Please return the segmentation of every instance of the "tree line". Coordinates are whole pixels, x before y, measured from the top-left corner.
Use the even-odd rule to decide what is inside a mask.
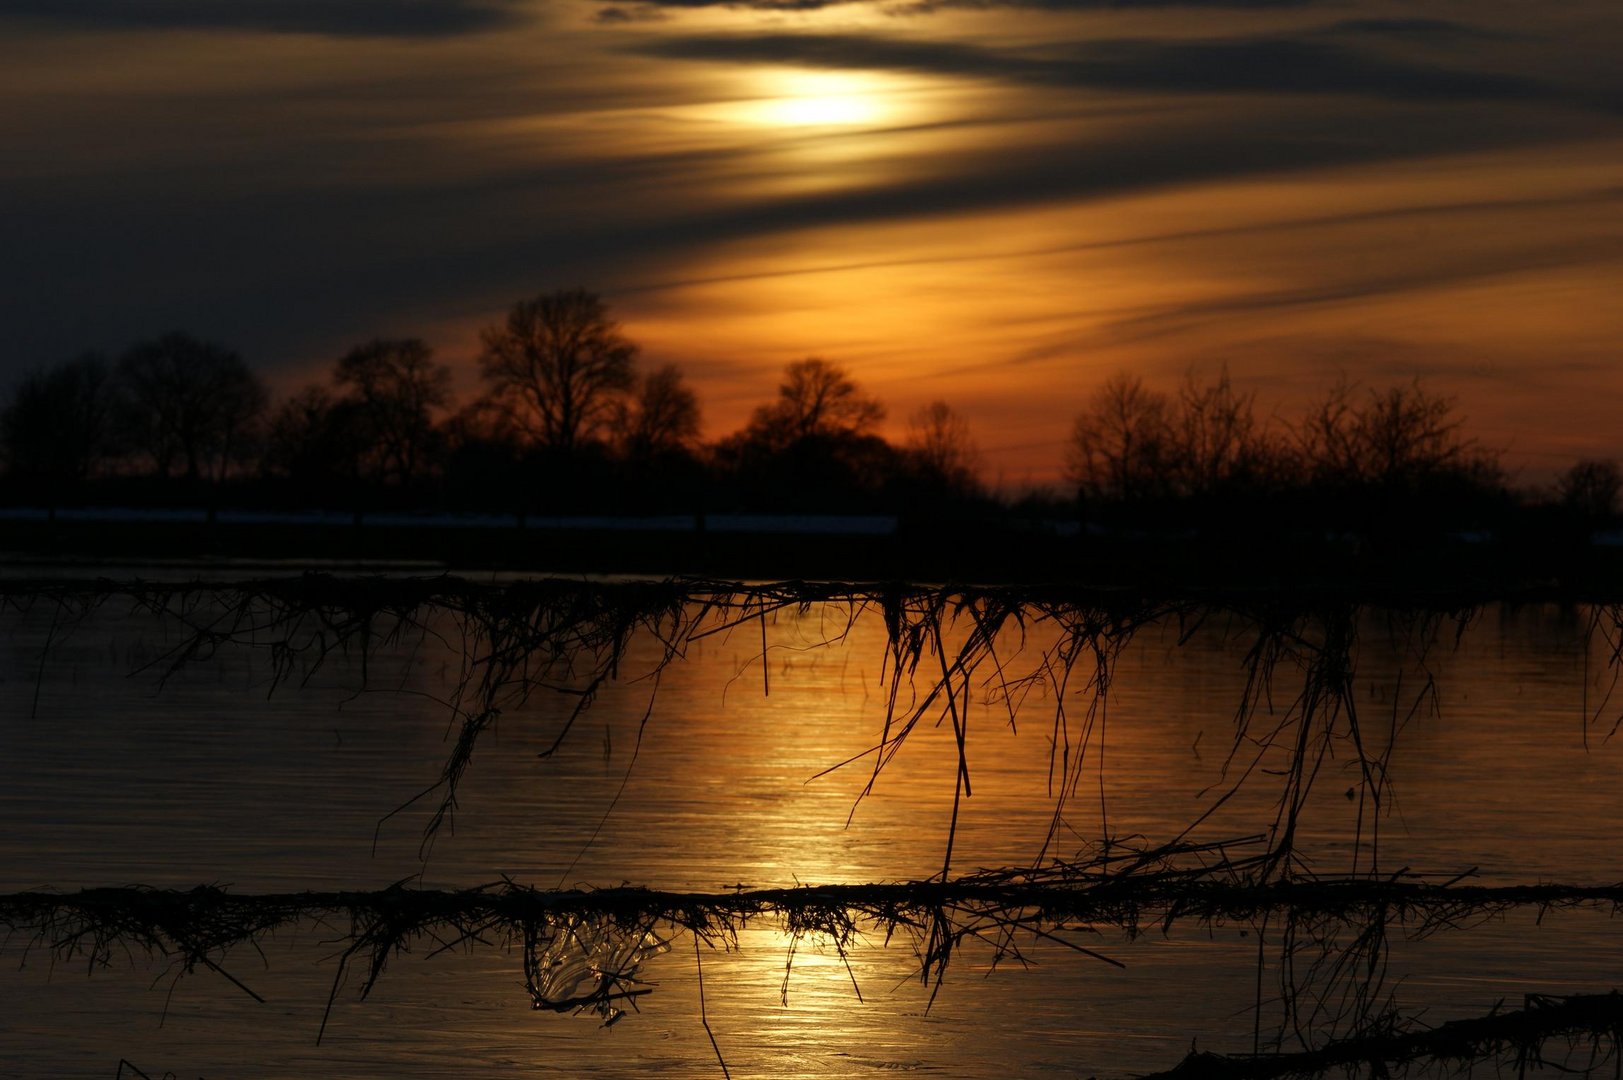
[[[1346,528],[1358,531],[1492,526],[1511,509],[1537,503],[1593,524],[1612,520],[1623,479],[1615,462],[1579,461],[1544,493],[1513,492],[1500,452],[1467,435],[1454,401],[1413,382],[1379,389],[1339,382],[1293,419],[1264,414],[1224,373],[1206,380],[1190,375],[1174,393],[1155,391],[1134,375],[1116,375],[1086,398],[1066,445],[1065,488],[996,500],[981,481],[976,443],[963,415],[939,400],[913,413],[898,444],[878,434],[887,410],[839,365],[814,357],[787,364],[774,395],[736,433],[705,442],[699,398],[674,364],[648,368],[598,295],[571,288],[520,301],[480,334],[480,394],[460,406],[453,400],[451,371],[423,340],[381,338],[356,345],[334,361],[326,378],[274,403],[259,375],[234,350],[178,332],[134,344],[114,359],[93,353],[25,374],[0,410],[5,499],[28,504],[199,502],[299,509],[484,511],[522,514],[748,511],[1073,515],[1104,528]]]
[[[1287,528],[1292,521],[1368,534],[1495,527],[1520,510],[1561,513],[1565,519],[1597,527],[1615,518],[1623,474],[1614,460],[1588,459],[1573,464],[1549,488],[1515,490],[1500,451],[1469,435],[1454,399],[1434,393],[1419,380],[1380,388],[1359,387],[1342,378],[1293,419],[1259,413],[1254,394],[1237,391],[1226,371],[1207,381],[1190,374],[1173,393],[1152,390],[1139,377],[1118,373],[1096,390],[1074,422],[1065,470],[1084,511],[1109,520],[1164,523],[1195,520],[1210,524],[1240,521],[1253,530],[1259,521]]]
[[[451,371],[420,338],[376,339],[355,346],[334,361],[326,377],[274,403],[259,375],[232,349],[178,332],[135,344],[115,358],[93,353],[25,374],[0,410],[5,498],[14,503],[198,501],[288,508],[490,511],[519,513],[686,512],[720,509],[864,512],[989,504],[976,475],[976,451],[966,421],[943,401],[910,417],[905,440],[896,445],[877,434],[887,410],[838,365],[817,357],[788,364],[774,398],[757,408],[743,430],[706,444],[699,400],[678,366],[640,366],[637,349],[595,293],[572,288],[520,301],[480,334],[480,394],[460,407],[453,399]]]

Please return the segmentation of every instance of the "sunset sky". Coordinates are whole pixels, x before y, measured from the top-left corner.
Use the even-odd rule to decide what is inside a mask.
[[[1475,432],[1533,480],[1584,455],[1623,456],[1623,7],[1615,0],[1516,2],[956,0],[714,2],[689,0],[0,0],[0,376],[179,328],[233,346],[283,391],[319,374],[347,347],[374,336],[422,336],[460,370],[469,397],[478,331],[518,298],[579,284],[602,294],[649,364],[680,363],[702,396],[707,438],[727,434],[772,393],[784,363],[813,354],[841,363],[890,407],[892,435],[917,406],[942,398],[970,417],[991,481],[1042,481],[1056,474],[1072,416],[1104,377],[1125,369],[1170,389],[1186,371],[1228,372],[1284,415],[1342,375],[1375,385],[1417,376],[1458,399]]]

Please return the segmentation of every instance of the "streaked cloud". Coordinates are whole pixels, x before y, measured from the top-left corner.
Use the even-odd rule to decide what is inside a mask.
[[[178,30],[183,29],[254,31],[349,36],[407,37],[453,35],[513,25],[521,16],[521,9],[510,0],[0,0],[0,20],[9,18],[100,29]]]
[[[1380,55],[1373,51],[1314,38],[1279,36],[1189,41],[1137,39],[1092,40],[1019,50],[986,48],[962,43],[857,35],[805,34],[675,36],[635,46],[642,55],[742,63],[788,63],[820,67],[875,67],[945,76],[999,79],[1055,87],[1192,93],[1357,94],[1400,100],[1546,100],[1559,95],[1550,87],[1516,76],[1422,64]]]
[[[1450,44],[1459,42],[1501,39],[1511,36],[1500,32],[1445,19],[1411,17],[1351,18],[1327,27],[1327,33],[1334,35],[1351,33],[1436,44]]]
[[[728,8],[772,12],[806,12],[845,6],[878,7],[895,14],[923,14],[947,10],[983,10],[1001,8],[1019,8],[1060,12],[1121,12],[1169,10],[1220,10],[1243,11],[1278,10],[1330,6],[1333,0],[633,0],[640,6],[676,9]]]

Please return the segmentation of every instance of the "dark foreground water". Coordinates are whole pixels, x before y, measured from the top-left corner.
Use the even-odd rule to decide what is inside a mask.
[[[5,613],[0,675],[0,891],[133,884],[178,888],[214,883],[238,892],[381,887],[409,878],[426,887],[465,887],[507,878],[533,887],[638,885],[698,889],[921,879],[942,869],[958,762],[951,725],[924,721],[862,799],[886,707],[884,621],[835,606],[786,611],[759,621],[698,639],[654,681],[654,642],[642,641],[548,759],[574,697],[543,686],[479,743],[450,828],[421,850],[431,799],[383,819],[434,780],[448,750],[449,696],[466,658],[453,626],[403,636],[368,655],[337,654],[278,683],[266,650],[228,647],[161,680],[179,625],[114,601],[75,621],[48,603]],[[847,1077],[913,1069],[955,1076],[1121,1076],[1171,1067],[1191,1048],[1241,1052],[1278,1023],[1279,957],[1251,921],[1069,938],[1126,965],[1119,968],[1044,941],[1022,943],[1023,964],[966,941],[936,995],[918,979],[913,939],[873,935],[842,956],[826,942],[799,941],[765,918],[717,948],[677,932],[641,972],[654,989],[618,1024],[531,1010],[516,955],[498,940],[437,951],[429,941],[395,960],[367,1001],[342,986],[322,1043],[316,1044],[344,928],[307,924],[230,955],[230,972],[267,1000],[260,1005],[219,976],[117,951],[106,968],[56,959],[48,943],[14,932],[0,954],[0,1057],[9,1076],[112,1076],[120,1058],[183,1077],[721,1076],[699,1002],[732,1077]],[[1448,622],[1420,663],[1377,611],[1361,621],[1353,697],[1367,738],[1390,746],[1385,806],[1373,813],[1348,746],[1331,747],[1301,818],[1302,844],[1316,872],[1475,873],[1484,884],[1623,880],[1623,795],[1605,643],[1586,639],[1586,611],[1488,608],[1458,635]],[[1245,687],[1244,645],[1222,625],[1141,630],[1116,662],[1104,712],[1092,714],[1081,778],[1055,824],[1056,700],[1077,753],[1092,696],[1083,679],[1013,683],[1053,641],[1042,625],[1002,643],[1003,674],[977,672],[966,725],[971,794],[961,802],[952,871],[1078,856],[1104,836],[1165,843],[1215,807],[1192,836],[1214,842],[1268,831],[1282,782],[1268,753],[1227,801],[1265,725],[1236,745],[1233,715]],[[1604,992],[1623,985],[1623,924],[1603,913],[1519,910],[1414,941],[1395,931],[1382,993],[1427,1022],[1483,1014],[1526,993]],[[1300,673],[1276,669],[1273,715],[1286,715]]]

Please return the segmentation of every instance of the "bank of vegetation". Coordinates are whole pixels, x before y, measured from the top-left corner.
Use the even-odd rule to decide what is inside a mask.
[[[985,481],[973,432],[960,410],[939,400],[914,413],[895,442],[880,435],[887,411],[844,366],[817,357],[795,361],[740,431],[706,438],[699,396],[678,367],[645,365],[597,295],[568,289],[517,303],[480,337],[480,392],[470,401],[454,401],[451,371],[420,338],[378,338],[336,357],[326,378],[274,402],[260,376],[235,350],[178,332],[132,345],[116,358],[93,355],[39,368],[11,387],[0,414],[0,505],[45,511],[88,506],[318,511],[359,523],[372,514],[487,515],[516,522],[560,516],[684,516],[702,526],[708,515],[889,515],[921,535],[933,530],[1076,533],[1098,540],[1250,548],[1259,540],[1383,553],[1452,544],[1496,544],[1553,565],[1615,526],[1623,475],[1611,460],[1575,461],[1552,486],[1529,490],[1505,469],[1502,451],[1472,437],[1452,398],[1416,381],[1378,387],[1335,383],[1295,416],[1265,413],[1222,372],[1161,393],[1129,374],[1076,390],[1079,411],[1064,450],[1063,485],[1040,490],[993,490]]]

